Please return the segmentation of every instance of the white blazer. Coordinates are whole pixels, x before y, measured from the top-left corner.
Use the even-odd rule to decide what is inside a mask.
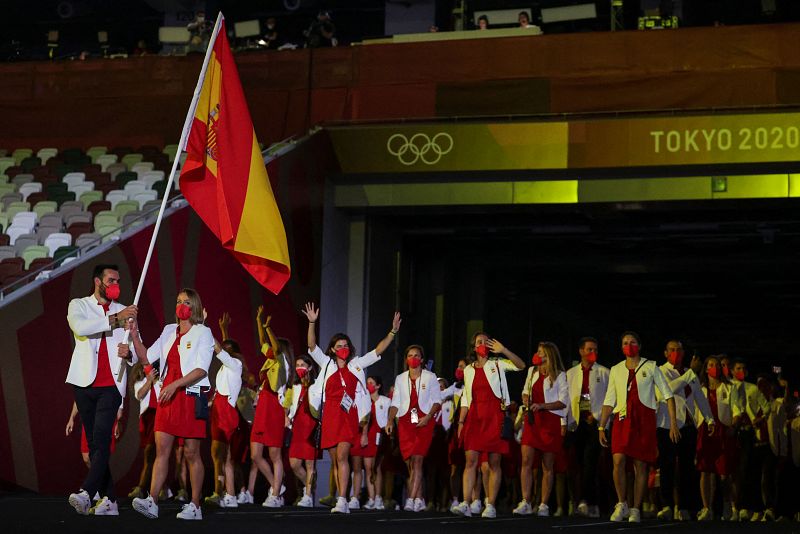
[[[228,403],[236,409],[238,397],[242,386],[242,362],[237,358],[231,356],[226,352],[222,351],[216,356],[223,365],[219,370],[215,378],[215,385],[217,393],[228,396]]]
[[[120,395],[125,398],[127,383],[125,376],[128,367],[138,360],[130,344],[134,357],[129,361],[117,357],[117,346],[124,341],[125,329],[119,328],[111,329],[108,317],[127,307],[116,302],[111,302],[107,314],[95,297],[91,296],[73,299],[69,304],[67,318],[75,343],[67,376],[65,382],[80,387],[88,387],[93,383],[96,377],[98,365],[98,352],[102,336],[108,332],[112,333],[106,339],[110,369]],[[128,365],[121,367],[123,377],[119,380],[120,364],[124,360]]]
[[[371,411],[371,399],[366,388],[366,376],[364,369],[379,361],[382,357],[373,350],[362,356],[350,359],[347,364],[348,370],[356,376],[357,380],[355,404],[357,408],[359,421],[363,420]],[[314,409],[319,412],[322,403],[327,380],[338,371],[338,366],[335,360],[326,354],[316,345],[310,354],[320,368],[320,375],[309,389],[309,401]]]
[[[548,410],[552,413],[562,418],[566,418],[570,403],[569,398],[569,390],[566,372],[560,372],[552,383],[549,377],[541,377],[538,369],[531,367],[528,371],[528,375],[524,384],[522,393],[530,397],[534,385],[541,379],[545,380],[543,387],[545,403],[560,401],[564,404],[565,408],[558,410]]]
[[[441,422],[442,426],[446,433],[451,428],[452,424],[452,420],[454,405],[452,400],[448,399],[442,403],[441,410],[437,414],[436,419]]]
[[[730,384],[722,382],[718,386],[716,391],[717,401],[718,416],[720,423],[726,426],[731,426],[733,422],[733,418],[741,414],[740,407],[736,402],[734,391],[735,387]],[[699,408],[696,408],[695,417],[698,427],[705,421],[713,421],[713,418],[702,413]],[[708,404],[708,388],[703,386],[700,391]]]
[[[161,389],[158,380],[155,380],[149,390],[139,402],[140,416],[149,408],[150,396],[154,394],[157,398],[160,394]],[[147,380],[146,377],[134,384],[133,392],[137,399],[139,392],[144,386]]]
[[[603,403],[608,387],[609,377],[609,368],[594,362],[589,372],[589,390],[591,409],[591,413],[596,420],[600,420]],[[583,380],[582,365],[580,363],[566,371],[566,377],[568,384],[570,402],[566,403],[570,408],[567,414],[568,423],[578,422],[580,417],[580,398]]]
[[[771,401],[771,410],[767,422],[770,446],[774,455],[778,457],[784,457],[788,456],[788,445],[787,416],[782,397]]]
[[[654,361],[641,357],[636,378],[639,399],[643,405],[654,410],[658,407],[655,392],[656,388],[660,390],[661,394],[665,400],[673,397],[672,392],[661,370]],[[603,405],[613,407],[613,413],[618,414],[623,417],[627,415],[627,385],[629,373],[624,360],[610,368],[609,383]]]
[[[696,411],[702,413],[705,419],[709,420],[713,418],[709,404],[706,397],[702,392],[702,387],[696,375],[692,369],[687,369],[682,375],[672,364],[668,362],[660,366],[675,399],[677,420],[679,428],[684,428],[688,414],[693,417]],[[670,424],[667,403],[657,390],[656,395],[659,402],[657,412],[657,427],[663,429],[670,429]],[[686,397],[685,390],[686,385],[690,387],[691,393]]]
[[[376,420],[378,425],[381,429],[385,428],[388,421],[388,417],[389,409],[391,405],[391,401],[387,396],[379,395],[378,399],[374,402],[375,408]]]
[[[420,375],[415,381],[415,386],[417,391],[419,408],[425,414],[429,414],[434,404],[442,404],[441,389],[437,377],[433,372],[423,369]],[[408,411],[410,407],[410,387],[411,387],[409,370],[396,377],[393,396],[391,400],[391,406],[397,409],[397,418],[403,417]]]
[[[791,443],[792,459],[793,462],[796,467],[800,467],[800,417],[796,417],[791,422],[789,430]]]
[[[761,411],[763,415],[768,416],[770,408],[769,404],[756,385],[749,382],[732,379],[731,382],[735,386],[734,393],[734,400],[739,406],[742,413],[746,413],[752,422],[756,418],[759,411]]]
[[[302,395],[303,391],[302,392],[303,387],[302,384],[294,384],[292,387],[292,400],[288,415],[289,419],[293,422],[293,420],[297,413],[300,408],[300,399],[301,395],[304,397],[308,395],[308,391],[306,389],[305,395]],[[302,399],[305,401],[305,398]]]
[[[195,369],[203,369],[207,375],[193,385],[210,388],[210,383],[207,373],[214,354],[214,340],[211,330],[203,324],[195,324],[182,337],[178,348],[182,375],[186,376]],[[167,377],[167,358],[170,350],[176,339],[178,325],[173,323],[166,326],[157,340],[148,348],[147,355],[148,362],[152,363],[160,359],[159,371],[162,382]]]
[[[506,358],[499,358],[495,359],[488,359],[483,368],[495,397],[502,400],[507,407],[511,401],[507,383],[505,373],[509,371],[520,371],[512,361]],[[467,366],[464,370],[464,392],[461,398],[461,407],[469,408],[472,401],[472,385],[476,371],[474,363]]]

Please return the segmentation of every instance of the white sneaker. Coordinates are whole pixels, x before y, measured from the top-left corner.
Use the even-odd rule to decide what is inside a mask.
[[[118,506],[116,502],[111,501],[106,497],[104,497],[90,509],[89,512],[90,515],[107,516],[119,516]]]
[[[238,508],[238,503],[237,498],[232,495],[226,493],[223,498],[219,502],[219,506],[222,508]]]
[[[414,500],[410,498],[407,498],[404,505],[403,510],[406,511],[413,512],[414,510]]]
[[[375,509],[378,510],[385,510],[385,506],[382,498],[379,494],[375,499]]]
[[[522,500],[512,512],[513,515],[532,515],[533,511],[531,506],[526,500]]]
[[[270,494],[267,498],[262,504],[263,507],[270,508],[281,508],[281,501],[279,497],[276,497]]]
[[[339,497],[337,500],[336,505],[331,509],[331,513],[335,513],[348,514],[350,513],[347,500],[343,497]]]
[[[467,517],[472,517],[472,513],[470,505],[465,501],[457,504],[451,507],[450,510],[451,514]]]
[[[576,514],[582,516],[588,516],[589,514],[589,508],[586,502],[585,501],[581,501],[578,505],[576,510]]]
[[[556,511],[553,515],[553,517],[562,517],[564,516],[564,512],[562,507],[558,507]]]
[[[775,513],[773,509],[772,508],[768,508],[764,513],[761,520],[762,522],[775,521]]]
[[[253,504],[254,500],[252,495],[248,490],[244,490],[239,493],[237,497],[237,504]]]
[[[629,517],[630,513],[627,503],[623,502],[618,502],[615,506],[614,510],[610,518],[611,521],[616,522],[621,522]]]
[[[202,520],[202,513],[201,508],[197,507],[193,502],[189,502],[183,506],[180,512],[175,516],[179,519],[186,520]]]
[[[314,505],[312,497],[308,495],[305,487],[303,490],[303,495],[296,505],[299,507],[308,508],[312,508]]]
[[[673,512],[671,507],[665,506],[657,513],[656,518],[659,520],[670,521],[673,517]]]
[[[689,511],[685,509],[679,509],[681,510],[677,510],[676,517],[677,521],[690,521],[691,517]]]
[[[366,510],[374,510],[375,508],[375,500],[370,498],[365,504],[363,508]]]
[[[482,518],[492,518],[492,519],[497,517],[497,514],[495,506],[491,504],[487,503],[481,515]]]
[[[356,510],[360,509],[360,503],[357,497],[353,496],[350,500],[348,504],[348,508],[351,510]]]
[[[641,521],[641,514],[639,509],[637,508],[630,508],[629,510],[629,514],[628,521],[632,523],[640,523]]]
[[[761,520],[761,512],[756,511],[751,515],[750,520],[752,522],[757,522]]]
[[[536,515],[539,517],[549,517],[550,515],[549,507],[546,503],[541,503],[538,508],[537,511]]]
[[[593,505],[589,507],[589,517],[592,518],[599,518],[600,516],[599,508],[597,505]]]
[[[421,512],[425,511],[426,507],[425,499],[417,498],[415,499],[414,500],[414,507],[413,511],[416,512]]]
[[[148,518],[153,519],[158,518],[158,511],[159,513],[158,505],[153,500],[151,496],[146,497],[148,498],[137,498],[133,499],[132,504],[133,509]]]
[[[482,509],[482,505],[481,500],[477,499],[471,502],[470,509],[473,515],[476,515],[481,513]]]
[[[751,517],[751,514],[749,510],[745,509],[741,509],[738,515],[739,521],[749,521]]]
[[[93,503],[94,502],[97,502],[101,500],[101,497],[98,490],[92,498]]]
[[[84,489],[79,492],[70,494],[68,499],[69,503],[76,511],[78,513],[82,515],[88,515],[89,510],[91,505],[91,500],[89,494]]]
[[[707,508],[703,508],[697,515],[697,520],[700,521],[709,521],[713,520],[713,512],[711,509]]]

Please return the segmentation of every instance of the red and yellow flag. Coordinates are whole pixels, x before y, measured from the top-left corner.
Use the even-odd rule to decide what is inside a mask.
[[[244,267],[266,288],[275,294],[279,293],[290,277],[290,262],[285,231],[255,134],[251,118],[227,38],[223,19],[212,47],[186,146],[187,158],[180,175],[180,188],[186,199],[204,222]]]

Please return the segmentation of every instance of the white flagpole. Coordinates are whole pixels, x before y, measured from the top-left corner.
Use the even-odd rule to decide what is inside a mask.
[[[138,305],[154,249],[163,216],[172,187],[180,157],[185,148],[204,81],[206,72],[213,50],[214,45],[224,19],[223,13],[219,12],[207,49],[202,67],[189,109],[183,126],[177,152],[171,169],[153,231],[151,239],[134,299],[132,305]],[[121,383],[126,363],[123,359],[120,364],[116,380]],[[129,331],[126,331],[123,343],[128,343]]]

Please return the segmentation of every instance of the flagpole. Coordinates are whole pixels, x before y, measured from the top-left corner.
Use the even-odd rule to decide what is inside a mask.
[[[182,129],[177,152],[171,169],[153,231],[132,306],[138,305],[141,295],[160,227],[174,180],[181,154],[184,150],[193,120],[207,69],[216,40],[225,16],[220,12],[218,16],[208,45],[203,63],[189,109]],[[117,381],[121,382],[126,361],[122,360],[117,375]],[[129,329],[124,336],[123,343],[128,343]]]

